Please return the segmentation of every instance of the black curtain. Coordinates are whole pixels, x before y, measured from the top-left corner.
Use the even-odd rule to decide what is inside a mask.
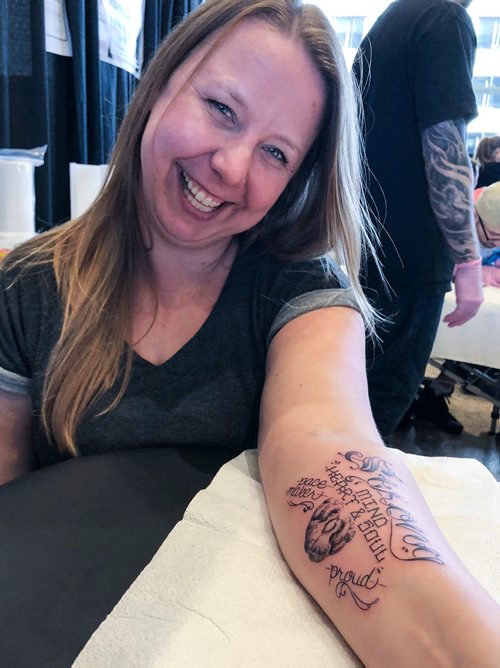
[[[44,0],[0,0],[0,148],[31,148],[48,144],[44,165],[35,169],[37,230],[42,231],[67,220],[70,215],[69,186],[69,163],[100,164],[107,162],[119,127],[137,82],[133,75],[99,59],[98,11],[97,0],[65,0],[73,51],[72,58],[45,52]],[[200,4],[200,0],[146,0],[144,23],[144,65],[149,60],[161,40],[184,15]]]
[[[173,27],[189,13],[202,3],[204,0],[146,0],[145,7],[144,30],[144,66],[148,63],[157,47],[165,35],[169,33]]]

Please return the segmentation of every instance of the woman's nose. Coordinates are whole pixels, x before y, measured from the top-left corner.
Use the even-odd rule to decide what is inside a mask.
[[[250,168],[252,160],[253,152],[251,148],[242,142],[233,142],[225,145],[216,150],[212,155],[211,162],[212,167],[219,175],[225,184],[231,186],[235,186],[246,181]]]

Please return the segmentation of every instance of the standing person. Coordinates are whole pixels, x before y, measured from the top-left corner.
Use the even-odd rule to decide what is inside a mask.
[[[367,296],[389,320],[381,334],[381,343],[368,351],[367,362],[370,401],[376,422],[383,436],[388,440],[409,406],[423,378],[439,322],[445,294],[454,275],[457,304],[455,310],[444,319],[451,326],[461,325],[474,316],[482,301],[481,262],[473,218],[473,174],[466,148],[466,124],[478,113],[471,82],[476,40],[472,24],[464,8],[471,3],[448,0],[395,0],[379,18],[361,44],[354,65],[354,73],[359,83],[363,99],[369,198],[373,217],[380,225],[381,258],[389,289],[382,282],[373,259],[368,260],[364,277]]]
[[[471,665],[494,668],[500,655],[499,606],[466,570],[440,532],[407,468],[381,441],[370,413],[365,373],[363,312],[369,327],[375,317],[359,285],[358,274],[364,232],[355,98],[340,46],[326,17],[315,7],[292,0],[208,0],[167,38],[142,79],[119,134],[106,184],[94,205],[81,217],[16,249],[2,264],[0,300],[0,460],[5,478],[27,473],[33,454],[43,466],[74,456],[144,446],[232,447],[235,453],[258,444],[260,470],[269,513],[284,556],[301,583],[320,604],[366,666]],[[305,503],[295,504],[289,490],[296,485],[306,488]],[[333,251],[346,267],[351,286],[332,262]],[[332,568],[343,574],[339,587],[330,586]]]

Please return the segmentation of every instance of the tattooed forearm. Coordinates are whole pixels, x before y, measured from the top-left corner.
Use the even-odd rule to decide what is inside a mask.
[[[477,237],[473,220],[473,172],[462,134],[466,124],[462,121],[444,121],[424,130],[422,134],[422,146],[428,184],[430,203],[439,226],[451,250],[456,263],[466,262],[479,257]]]
[[[444,563],[439,554],[431,545],[424,531],[408,509],[404,500],[404,482],[394,471],[391,463],[380,457],[366,457],[356,450],[338,454],[338,458],[327,464],[322,477],[302,477],[287,489],[287,502],[290,507],[299,507],[310,516],[305,530],[304,549],[310,561],[319,563],[346,549],[352,564],[348,569],[336,563],[326,563],[329,576],[328,584],[334,587],[336,595],[341,598],[348,594],[360,610],[367,610],[381,599],[378,587],[385,587],[381,580],[384,565],[392,559],[409,562],[432,562],[440,565]],[[365,569],[367,561],[372,564],[368,572],[363,572],[353,565],[361,559]]]

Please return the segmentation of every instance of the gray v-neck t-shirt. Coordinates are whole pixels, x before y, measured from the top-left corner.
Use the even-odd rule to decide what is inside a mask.
[[[267,347],[274,334],[291,320],[312,310],[330,306],[358,307],[343,275],[339,270],[336,278],[327,278],[319,261],[284,262],[273,259],[259,248],[250,247],[236,257],[223,289],[208,318],[196,334],[171,358],[157,367],[134,353],[131,379],[124,396],[114,410],[99,417],[94,416],[112,400],[113,391],[102,397],[83,421],[77,433],[77,448],[82,455],[138,447],[193,446],[227,448],[236,452],[257,446],[260,399],[264,382]],[[33,427],[34,441],[40,467],[69,458],[47,439],[39,419],[44,375],[50,354],[60,334],[62,310],[52,270],[39,268],[24,271],[10,288],[12,276],[0,271],[0,388],[10,392],[31,394],[34,408]]]

